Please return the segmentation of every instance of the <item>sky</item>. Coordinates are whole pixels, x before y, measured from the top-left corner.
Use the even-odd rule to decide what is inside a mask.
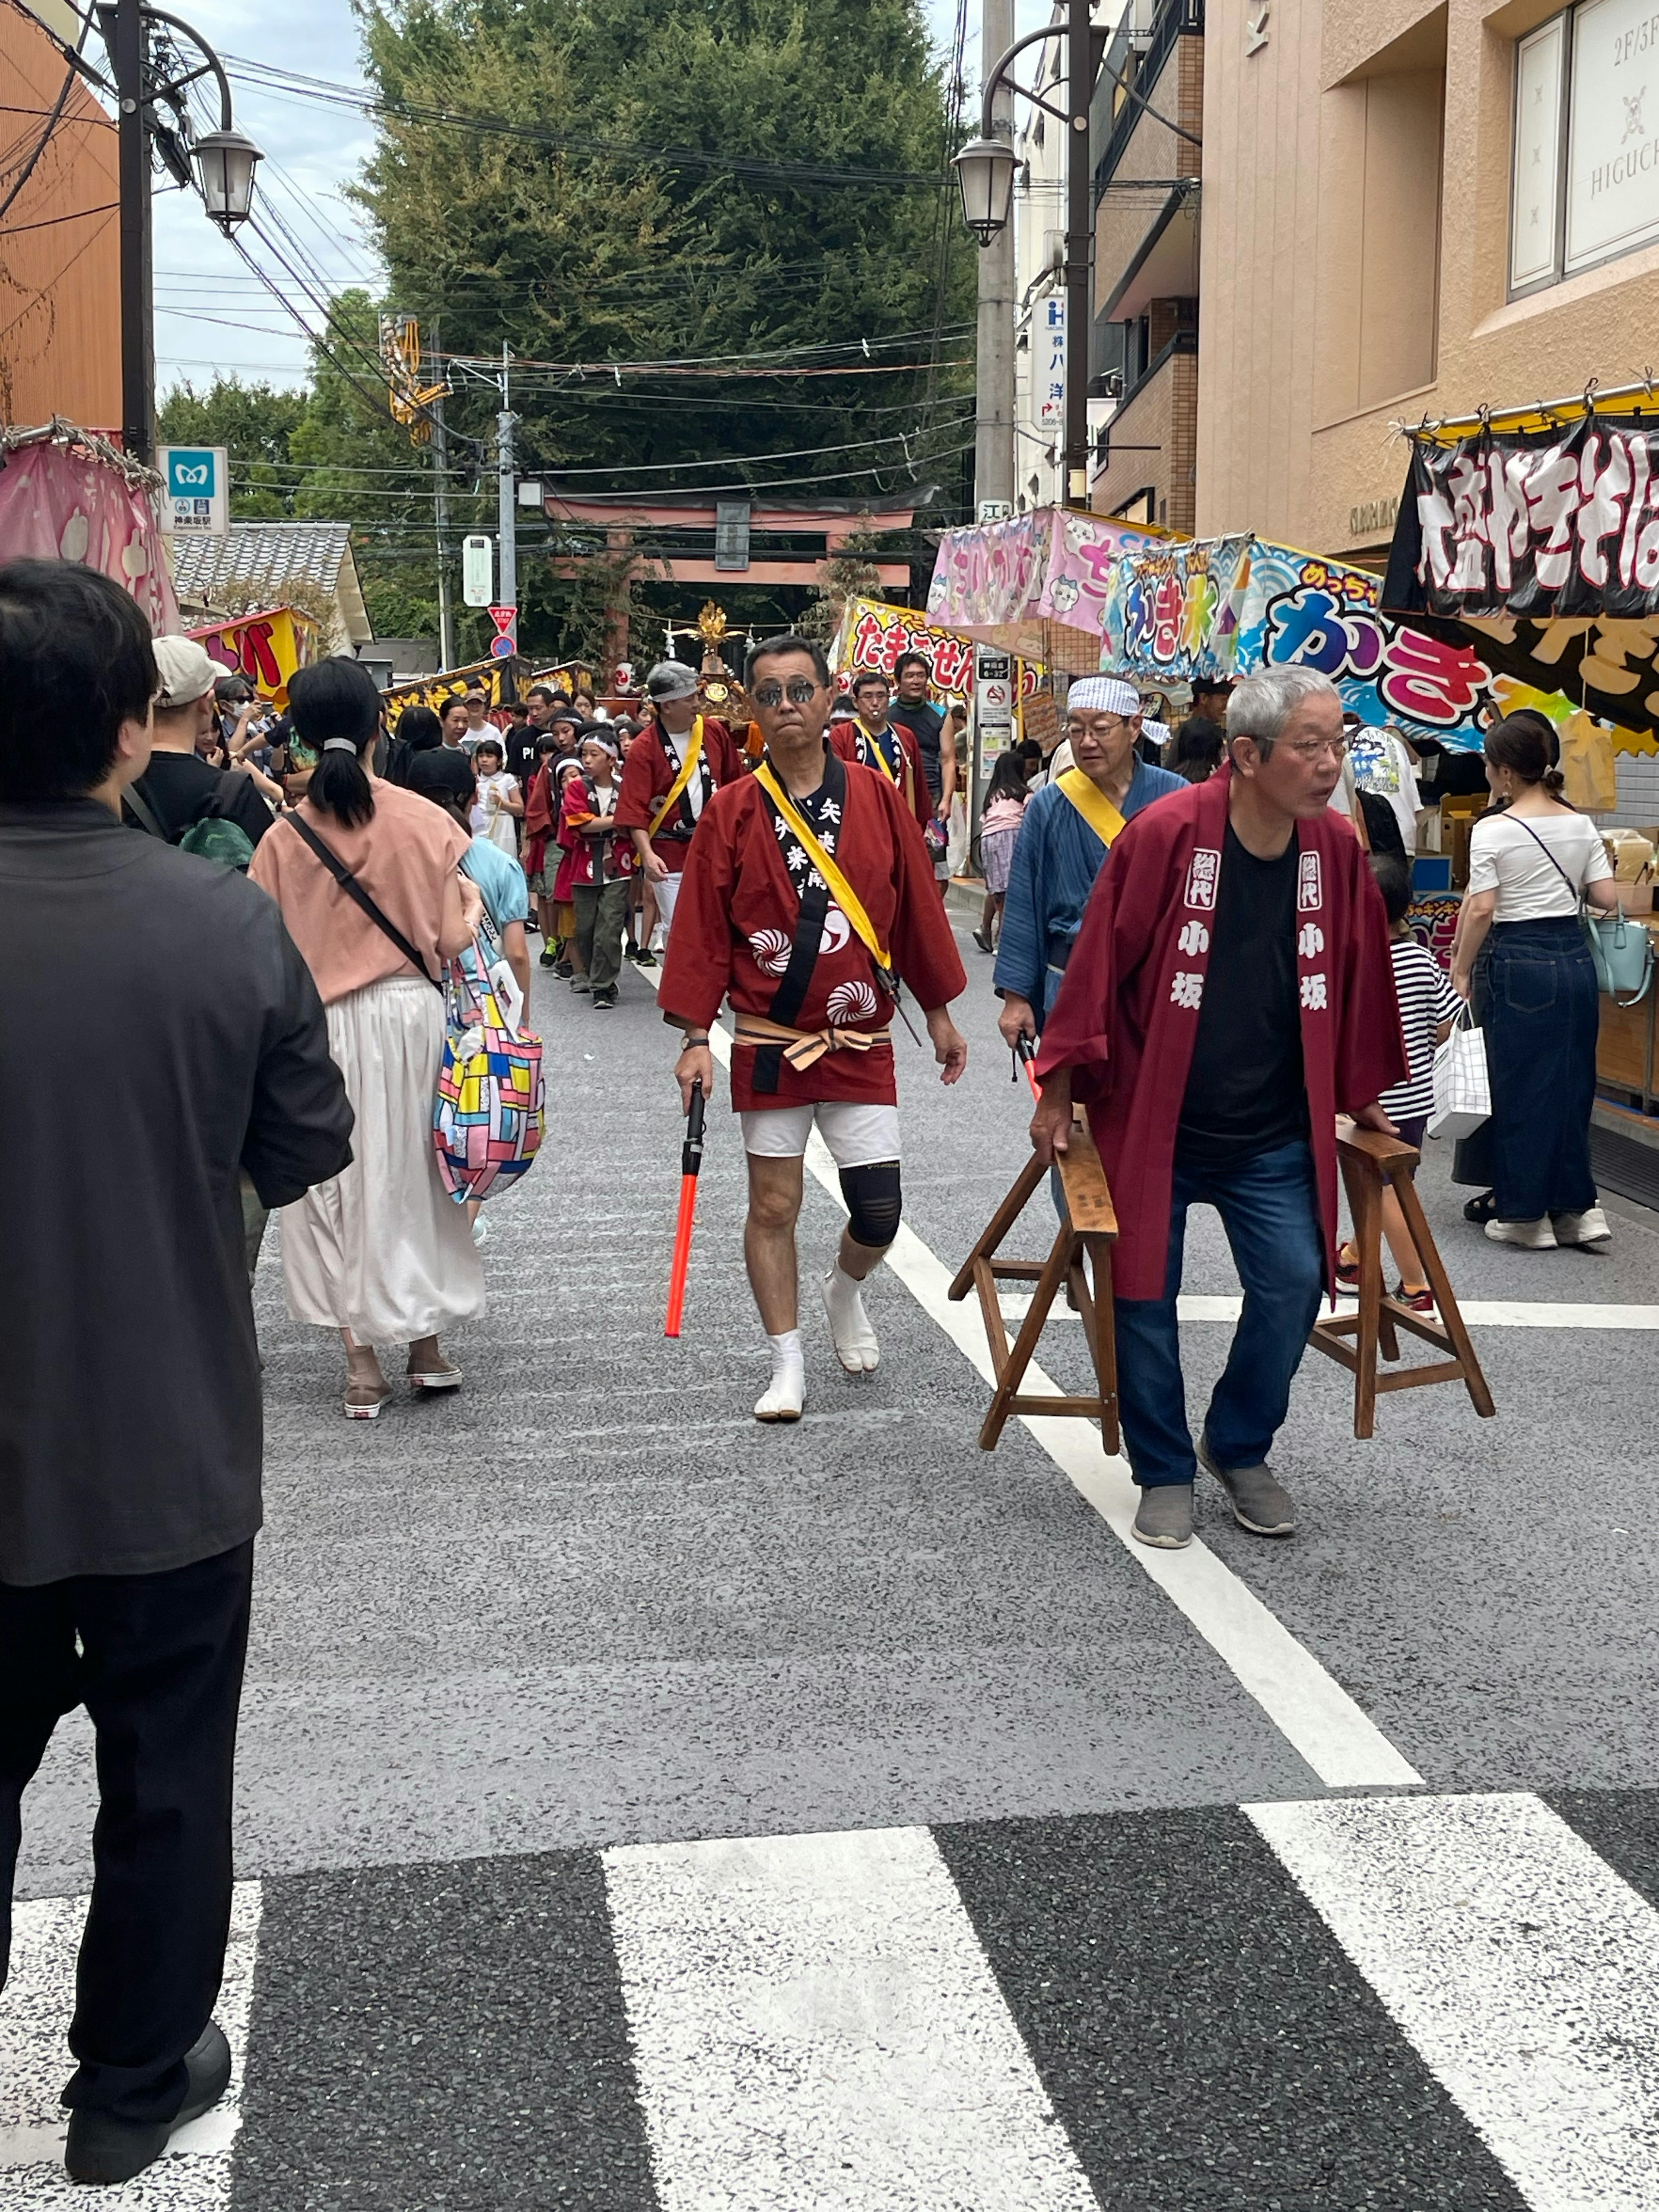
[[[286,0],[278,10],[252,0],[191,0],[185,15],[230,67],[236,124],[258,143],[267,157],[257,174],[257,205],[275,230],[278,218],[303,249],[303,258],[276,232],[282,252],[316,289],[378,283],[379,271],[367,223],[343,193],[374,148],[373,122],[353,111],[276,93],[238,80],[234,58],[260,62],[340,84],[362,82],[356,26],[344,0]],[[283,386],[301,385],[307,373],[307,343],[290,312],[273,298],[206,219],[194,193],[157,191],[155,216],[157,386],[162,393],[183,381],[210,384],[216,370]],[[955,0],[923,0],[939,46],[949,46],[955,21]],[[978,4],[969,0],[966,68],[971,94],[979,76]],[[246,246],[291,296],[297,289],[256,239]],[[1022,29],[1038,19],[1042,0],[1017,0]],[[305,319],[315,325],[317,312],[301,297]]]

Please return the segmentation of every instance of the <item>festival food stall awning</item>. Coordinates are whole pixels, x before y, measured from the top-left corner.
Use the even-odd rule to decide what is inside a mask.
[[[928,599],[927,623],[990,645],[1027,662],[1073,674],[1094,673],[1101,665],[1101,621],[1110,570],[1127,552],[1170,544],[1168,534],[1049,507],[1000,523],[945,532],[941,538]]]
[[[1431,738],[1452,749],[1479,747],[1478,709],[1492,696],[1492,674],[1474,648],[1396,622],[1381,611],[1381,578],[1369,571],[1247,534],[1139,548],[1109,565],[1100,606],[1101,668],[1137,679],[1167,684],[1243,675],[1268,664],[1315,667],[1336,683],[1347,705],[1369,724],[1395,724],[1410,736]]]
[[[1591,396],[1504,415],[1403,428],[1413,449],[1382,594],[1383,607],[1473,646],[1493,667],[1522,684],[1565,694],[1572,705],[1617,725],[1613,742],[1620,750],[1659,750],[1659,400],[1646,384],[1598,401]]]
[[[285,605],[204,628],[191,629],[185,634],[203,643],[210,656],[228,673],[240,673],[280,709],[287,708],[289,681],[296,671],[318,657],[322,627],[313,617]]]
[[[97,434],[57,417],[38,428],[0,426],[0,560],[27,556],[80,561],[127,588],[158,635],[178,629],[179,614],[172,579],[157,525],[153,499],[161,478]]]

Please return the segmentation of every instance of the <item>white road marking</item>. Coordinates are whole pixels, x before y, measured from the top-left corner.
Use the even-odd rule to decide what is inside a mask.
[[[611,1922],[659,2197],[665,2212],[789,2212],[828,2206],[844,2212],[1097,2212],[1097,2205],[1000,1994],[955,1886],[926,1828],[614,1849],[603,1854]]]
[[[9,2212],[86,2212],[87,2193],[67,2179],[61,2165],[68,2118],[58,2099],[75,2065],[66,2041],[75,1990],[75,1961],[89,1900],[81,1896],[20,1902],[15,1906],[10,1979],[0,2000],[0,2168],[7,2171],[0,2197]],[[161,2162],[134,2183],[98,2201],[149,2212],[222,2212],[231,2200],[231,2142],[238,2126],[261,1906],[260,1885],[252,1881],[235,1886],[223,1984],[215,2014],[232,2045],[234,2069],[229,2091],[218,2106],[173,2136]]]
[[[1559,1304],[1526,1301],[1468,1301],[1459,1309],[1468,1326],[1486,1328],[1633,1331],[1659,1331],[1659,1304]],[[1182,1295],[1177,1301],[1178,1320],[1188,1322],[1223,1322],[1237,1321],[1243,1297],[1234,1295]],[[1018,1323],[1030,1309],[1030,1297],[1016,1293],[1005,1296],[1000,1300],[1006,1319]],[[1058,1300],[1049,1316],[1052,1321],[1080,1321],[1081,1317]],[[1340,1296],[1339,1310],[1352,1311],[1357,1301]]]
[[[1116,1536],[1138,1566],[1164,1592],[1320,1779],[1332,1788],[1411,1788],[1423,1779],[1360,1707],[1243,1583],[1200,1540],[1181,1552],[1158,1551],[1137,1543],[1129,1532],[1139,1499],[1126,1460],[1105,1454],[1097,1431],[1080,1420],[1024,1417],[1024,1425]],[[973,1300],[952,1304],[946,1296],[951,1275],[927,1245],[902,1222],[884,1262],[988,1384],[995,1381],[981,1318]],[[839,1173],[816,1130],[809,1139],[805,1164],[839,1206]],[[729,1034],[717,1024],[711,1031],[711,1049],[729,1070],[732,1048]],[[1032,1395],[1059,1389],[1034,1361],[1026,1379]]]
[[[1281,1803],[1244,1808],[1401,2028],[1536,2212],[1647,2212],[1659,2197],[1659,1915],[1571,1828],[1534,1796]]]

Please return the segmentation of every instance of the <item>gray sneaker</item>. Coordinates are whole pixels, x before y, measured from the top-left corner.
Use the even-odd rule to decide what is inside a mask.
[[[1237,1522],[1250,1532],[1268,1536],[1285,1536],[1295,1534],[1297,1523],[1294,1504],[1266,1463],[1224,1470],[1217,1462],[1204,1437],[1197,1444],[1198,1461],[1227,1491]]]
[[[1193,1534],[1194,1484],[1188,1483],[1143,1486],[1131,1532],[1138,1541],[1156,1548],[1183,1548],[1191,1542]]]

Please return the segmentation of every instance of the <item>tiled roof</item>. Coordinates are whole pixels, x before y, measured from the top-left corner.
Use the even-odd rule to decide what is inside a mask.
[[[337,588],[342,564],[349,549],[350,526],[347,522],[307,520],[232,522],[224,538],[184,533],[172,540],[174,583],[180,594],[210,600],[216,590],[234,580],[268,587],[272,604],[280,604],[283,587],[301,580],[332,592]]]

